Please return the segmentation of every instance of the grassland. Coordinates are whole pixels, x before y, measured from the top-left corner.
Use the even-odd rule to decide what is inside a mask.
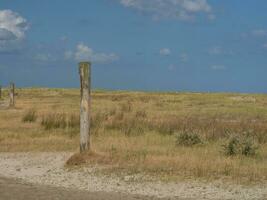
[[[94,91],[92,99],[92,142],[94,151],[100,156],[92,157],[90,164],[98,164],[106,167],[107,172],[126,173],[147,173],[165,180],[189,179],[194,178],[209,180],[220,179],[243,183],[267,182],[267,95],[253,94],[195,93],[157,93],[106,91]],[[78,151],[79,141],[79,90],[73,89],[17,89],[16,109],[9,109],[4,105],[8,100],[7,90],[5,90],[0,106],[0,152],[55,151]],[[240,141],[244,147],[240,152],[236,150],[236,141]],[[248,151],[247,155],[244,151]]]

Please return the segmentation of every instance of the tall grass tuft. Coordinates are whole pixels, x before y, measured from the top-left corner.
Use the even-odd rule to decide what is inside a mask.
[[[223,151],[225,155],[230,156],[240,155],[249,156],[253,156],[257,154],[257,152],[258,146],[253,138],[246,135],[244,136],[236,135],[232,135],[226,142],[222,147],[223,147]]]
[[[195,132],[184,131],[182,132],[177,134],[176,137],[176,145],[179,146],[193,146],[199,144],[203,143],[202,142],[202,140],[199,135],[199,134]]]
[[[49,114],[42,117],[41,125],[47,130],[56,129],[62,128],[62,129],[66,128],[67,124],[66,119],[66,114],[62,113],[62,114],[55,113],[57,114]]]
[[[44,115],[42,118],[41,125],[46,129],[44,130],[59,129],[65,129],[69,128],[71,129],[75,128],[79,128],[80,123],[80,119],[78,115],[73,115],[75,114],[68,115],[64,113],[54,113],[56,114],[52,114]]]
[[[25,122],[29,122],[31,123],[36,121],[37,119],[37,114],[36,110],[32,109],[29,110],[24,114],[22,118],[22,122],[27,123]]]
[[[115,114],[117,115],[112,116],[109,120],[104,123],[105,128],[110,129],[117,130],[121,132],[127,136],[136,136],[144,134],[146,126],[144,120],[134,116],[124,115],[124,113],[123,112],[119,112]]]

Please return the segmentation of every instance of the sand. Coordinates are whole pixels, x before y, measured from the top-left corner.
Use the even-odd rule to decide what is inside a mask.
[[[85,167],[70,170],[64,167],[66,160],[70,157],[72,153],[64,152],[57,152],[55,153],[0,153],[0,176],[3,184],[5,182],[10,182],[14,185],[19,188],[25,185],[29,187],[34,186],[41,191],[58,190],[63,192],[73,190],[72,194],[78,194],[80,190],[84,195],[92,195],[90,199],[108,199],[107,196],[114,197],[113,199],[120,199],[124,194],[124,199],[131,199],[135,198],[142,199],[155,199],[159,198],[170,199],[214,199],[221,200],[225,199],[246,200],[262,200],[267,199],[267,183],[250,186],[246,186],[231,184],[226,184],[219,181],[206,183],[198,181],[189,181],[165,183],[157,181],[153,181],[145,182],[135,181],[138,177],[129,176],[121,177],[102,175],[96,172],[96,167]],[[0,199],[3,197],[0,190]],[[83,196],[80,197],[76,199],[83,199]],[[52,189],[58,187],[62,189]]]

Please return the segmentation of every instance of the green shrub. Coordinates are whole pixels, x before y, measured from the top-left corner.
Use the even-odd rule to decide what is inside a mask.
[[[235,155],[239,153],[240,144],[240,140],[239,137],[235,136],[231,136],[233,137],[229,138],[227,142],[225,142],[227,143],[223,145],[223,151],[225,155],[231,156]]]
[[[198,134],[194,132],[192,132],[184,131],[176,135],[176,145],[178,146],[182,145],[183,146],[191,146],[199,144],[203,143],[202,142],[202,141],[199,135],[200,134]]]
[[[267,143],[267,131],[261,128],[261,126],[258,126],[258,130],[252,129],[250,129],[244,132],[243,135],[247,136],[248,137],[256,139],[259,144],[263,144]]]
[[[224,154],[228,156],[241,155],[248,156],[252,156],[256,155],[258,147],[256,144],[255,140],[247,135],[242,135],[240,136],[234,135],[230,137],[223,146],[223,150]]]
[[[32,110],[27,111],[24,115],[22,119],[22,122],[26,123],[27,122],[35,122],[37,119],[37,115],[35,110],[31,109]]]
[[[256,155],[258,147],[255,142],[252,138],[247,138],[249,137],[245,138],[242,142],[241,154],[247,156],[252,156]]]
[[[262,144],[266,144],[267,142],[267,131],[265,130],[260,130],[256,132],[255,135],[256,136],[259,143]]]

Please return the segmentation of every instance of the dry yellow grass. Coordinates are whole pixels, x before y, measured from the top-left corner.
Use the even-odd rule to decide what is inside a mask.
[[[112,92],[106,91],[94,91],[92,101],[93,117],[92,121],[93,129],[93,150],[102,155],[102,159],[92,159],[90,164],[98,162],[114,172],[143,172],[156,175],[166,179],[193,178],[218,179],[222,178],[239,182],[267,181],[267,95],[225,94],[175,93]],[[79,131],[76,125],[77,121],[74,117],[79,115],[79,90],[73,89],[18,89],[16,109],[6,109],[1,105],[0,110],[0,151],[4,152],[29,151],[77,151],[79,144]],[[231,134],[244,135],[249,134],[258,144],[258,154],[248,157],[240,155],[229,157],[222,154],[222,145]],[[176,145],[175,134],[182,131],[195,132],[201,137],[204,143],[194,146],[189,146]],[[72,125],[65,125],[59,128],[46,129],[42,123],[45,117],[64,115],[70,120],[74,116]],[[23,122],[23,117],[31,110],[36,111],[37,118],[35,122]],[[7,91],[4,91],[4,98],[2,102],[7,100]]]

